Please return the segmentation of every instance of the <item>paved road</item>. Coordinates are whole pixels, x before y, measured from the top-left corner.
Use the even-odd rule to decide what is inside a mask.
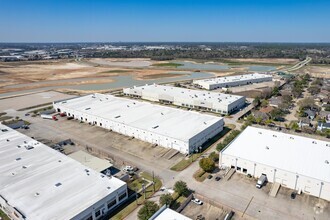
[[[312,59],[313,58],[307,57],[306,59],[298,63],[291,67],[284,69],[283,69],[280,71],[287,72],[291,72],[299,69],[303,67],[309,63]]]

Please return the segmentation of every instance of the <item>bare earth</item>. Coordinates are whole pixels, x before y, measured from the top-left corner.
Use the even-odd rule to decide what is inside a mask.
[[[330,65],[309,65],[295,72],[298,73],[307,73],[314,77],[326,78],[330,78]]]
[[[153,66],[152,64],[165,62],[163,61],[153,61],[149,59],[106,59],[95,58],[91,59],[73,60],[74,59],[62,60],[36,61],[8,62],[0,62],[0,93],[14,92],[49,87],[89,84],[110,83],[115,80],[111,76],[127,75],[131,75],[138,80],[143,80],[165,78],[171,77],[172,78],[183,76],[191,71],[180,70],[181,74],[173,74],[172,71],[179,72],[179,70],[172,67],[161,67]],[[217,76],[225,76],[240,73],[244,73],[247,68],[238,66],[228,70],[211,71]],[[236,61],[240,61],[276,63],[276,62],[285,63],[292,63],[297,60],[291,59],[236,59]]]

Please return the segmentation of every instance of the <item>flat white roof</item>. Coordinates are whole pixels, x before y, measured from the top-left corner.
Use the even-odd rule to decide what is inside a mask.
[[[153,84],[154,85],[148,85],[136,87],[137,86],[130,88],[132,89],[144,92],[144,91],[160,95],[167,95],[178,98],[183,99],[198,101],[202,101],[200,102],[206,101],[219,104],[228,105],[240,99],[245,98],[242,96],[234,95],[215,92],[210,92],[199,90],[194,90],[183,88]]]
[[[64,219],[70,219],[126,184],[122,181],[113,177],[111,179],[84,166],[78,162],[54,150],[47,146],[1,124],[0,125],[0,195],[7,201],[9,205],[16,208],[20,212],[25,215],[27,220]]]
[[[266,165],[320,180],[330,182],[330,142],[313,139],[295,135],[278,132],[270,130],[253,127],[247,127],[233,142],[222,151],[222,155],[228,155]]]
[[[205,83],[209,85],[218,84],[229,83],[238,81],[249,80],[267,78],[272,77],[272,75],[266,74],[256,73],[252,73],[254,74],[247,74],[231,76],[221,77],[206,79],[198,80],[194,80],[194,83],[201,83],[199,82]]]
[[[222,121],[222,117],[213,116],[191,111],[187,111],[153,104],[146,102],[139,101],[116,97],[111,95],[99,94],[93,94],[60,102],[55,105],[57,105],[102,118],[106,120],[110,120],[143,130],[174,138],[180,140],[187,141],[191,138],[217,122]]]
[[[185,216],[169,208],[164,209],[159,215],[158,215],[153,219],[155,220],[192,220],[192,219]]]
[[[68,157],[69,157],[90,168],[98,172],[104,171],[106,169],[113,166],[112,165],[108,160],[107,160],[96,157],[86,152],[79,150],[81,151],[78,151],[68,155]]]

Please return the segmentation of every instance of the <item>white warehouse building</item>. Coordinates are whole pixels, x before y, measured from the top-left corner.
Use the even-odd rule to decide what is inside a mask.
[[[258,179],[262,174],[266,175],[269,182],[281,184],[279,185],[307,194],[312,195],[330,201],[330,142],[323,141],[295,135],[278,132],[270,130],[252,127],[248,127],[225,148],[220,153],[220,167],[227,168],[234,168],[237,172],[248,175],[249,174]]]
[[[186,111],[139,101],[116,97],[111,95],[99,94],[93,94],[86,96],[54,102],[53,105],[57,112],[61,112],[65,113],[69,116],[86,123],[94,124],[104,128],[154,144],[167,148],[173,148],[185,154],[194,152],[207,141],[223,130],[224,123],[223,118],[190,111]]]
[[[193,83],[199,87],[209,90],[212,90],[222,88],[226,88],[230,87],[241,86],[250,84],[263,82],[272,81],[273,77],[269,74],[254,73],[252,74],[247,74],[232,76],[221,77],[213,78],[198,80],[194,80]]]
[[[108,177],[84,166],[78,162],[51,148],[4,125],[0,124],[0,209],[4,211],[11,219],[18,220],[53,220],[62,219],[85,220],[94,220],[99,219],[127,199],[128,195],[126,183],[114,177]]]
[[[242,108],[245,104],[245,97],[235,95],[218,93],[216,92],[209,92],[198,90],[194,90],[183,88],[153,84],[154,85],[148,85],[123,89],[124,94],[127,95],[153,101],[173,104],[179,106],[184,106],[184,107],[200,109],[225,114],[229,114]]]

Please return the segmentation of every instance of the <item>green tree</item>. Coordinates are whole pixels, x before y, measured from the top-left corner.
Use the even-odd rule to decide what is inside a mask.
[[[138,219],[141,220],[148,220],[152,215],[158,211],[159,207],[155,202],[151,201],[145,201],[145,202],[142,208],[139,210],[138,215]]]
[[[174,186],[174,191],[178,193],[180,197],[182,195],[187,195],[189,192],[186,182],[182,181],[177,181]]]
[[[265,120],[265,125],[268,125],[274,122],[273,121],[272,119],[269,119]]]
[[[208,158],[202,158],[199,162],[200,167],[206,172],[212,172],[215,168],[215,163],[212,159]]]
[[[277,108],[273,109],[270,113],[271,118],[275,120],[283,116],[283,112],[280,108]]]
[[[261,117],[257,117],[255,120],[257,124],[261,124],[263,122],[263,118]]]
[[[276,86],[276,88],[275,86],[272,92],[272,96],[278,96],[279,94],[279,87]]]
[[[260,105],[261,107],[265,107],[268,106],[269,102],[265,99],[263,99]]]
[[[247,116],[246,120],[251,123],[254,123],[256,119],[255,118],[252,114],[251,114]]]
[[[218,153],[214,151],[209,155],[209,158],[213,160],[215,162],[219,161],[219,153]]]
[[[259,106],[260,104],[260,97],[256,97],[253,101],[253,105],[255,106]]]
[[[295,122],[291,123],[291,126],[290,126],[292,130],[297,131],[299,129],[299,125]]]
[[[161,206],[166,205],[170,206],[173,202],[173,196],[172,198],[171,194],[162,194],[160,197],[159,202]]]

